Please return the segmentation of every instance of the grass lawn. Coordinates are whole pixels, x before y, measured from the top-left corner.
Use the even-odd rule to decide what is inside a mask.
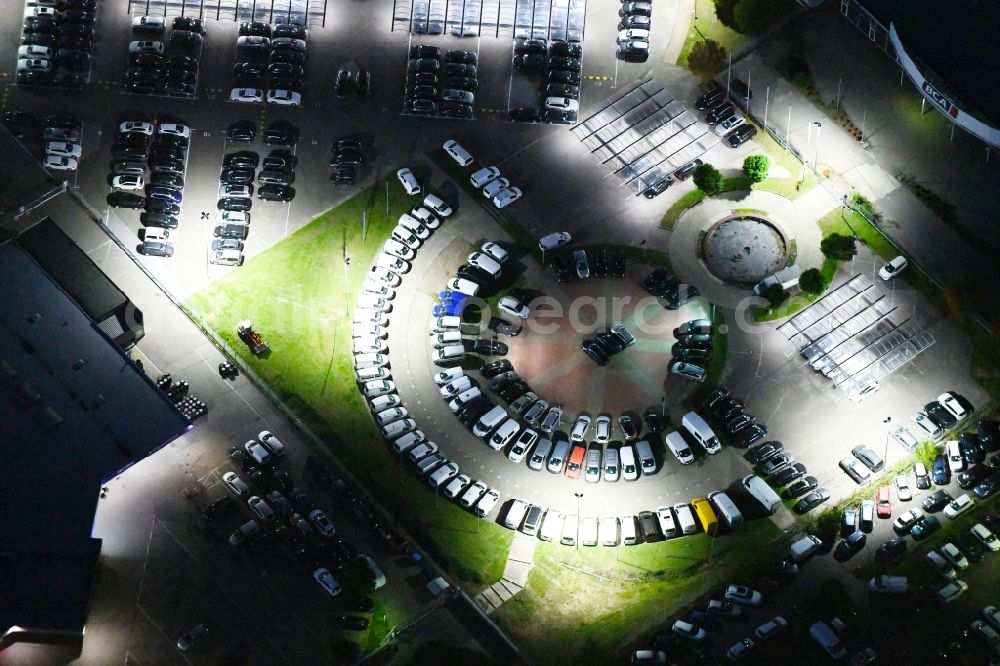
[[[772,192],[792,200],[810,190],[818,184],[818,177],[810,170],[806,170],[802,177],[802,164],[797,157],[781,145],[766,131],[759,130],[753,140],[770,159],[773,165],[788,173],[788,176],[770,176],[763,181],[754,185],[754,189],[758,189]]]
[[[499,580],[512,536],[510,532],[488,521],[481,522],[447,501],[437,499],[386,446],[376,429],[354,381],[351,339],[351,310],[376,250],[402,215],[417,201],[405,195],[392,176],[388,176],[388,213],[384,178],[192,297],[186,305],[203,327],[214,330],[296,415],[318,435],[327,447],[404,526],[462,583],[476,588]],[[256,358],[235,334],[235,323],[248,317],[270,345],[270,351]],[[367,235],[362,238],[361,215],[367,215]]]
[[[552,543],[539,543],[527,588],[497,611],[496,616],[521,646],[529,663],[552,663],[554,645],[559,647],[558,659],[564,663],[583,664],[624,663],[631,650],[668,624],[668,619],[682,607],[732,581],[746,581],[757,563],[769,561],[786,546],[777,527],[768,519],[750,521],[740,533],[715,538],[702,534],[658,543],[612,549],[600,547],[575,549]]]
[[[706,198],[706,193],[697,188],[683,195],[667,209],[660,223],[661,228],[671,230],[682,214],[688,209],[698,204]],[[720,193],[740,189],[750,189],[750,183],[748,178],[742,174],[735,177],[724,179],[723,187]]]

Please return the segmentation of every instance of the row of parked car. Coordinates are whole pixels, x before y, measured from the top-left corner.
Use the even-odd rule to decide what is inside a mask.
[[[235,84],[230,94],[230,102],[257,103],[265,101],[270,104],[296,107],[301,105],[307,40],[307,32],[305,26],[289,23],[273,25],[263,22],[241,22],[236,43],[239,56],[233,70]],[[265,75],[270,77],[269,84],[264,81]]]
[[[125,73],[125,92],[139,94],[162,94],[192,98],[196,95],[200,52],[206,29],[201,19],[181,16],[173,19],[169,41],[165,43],[163,38],[167,25],[165,16],[146,15],[132,17],[132,31],[136,37],[153,37],[157,39],[136,39],[129,43],[129,65]],[[173,54],[167,55],[168,45]]]
[[[700,382],[705,380],[712,350],[712,339],[713,327],[710,319],[696,319],[685,322],[672,332],[676,340],[671,349],[671,359],[668,366],[669,373]]]
[[[146,210],[139,217],[144,227],[139,251],[148,256],[169,257],[173,255],[183,194],[185,169],[191,132],[187,125],[172,122],[122,121],[116,129],[114,156],[109,182],[113,190],[106,199],[110,206]]]
[[[82,124],[75,117],[54,115],[46,118],[43,122],[42,136],[45,153],[43,165],[46,169],[57,171],[75,171],[78,167],[82,154]],[[5,115],[5,121],[26,122],[34,122],[34,118],[27,114],[16,112],[10,112],[14,115]]]
[[[513,65],[515,69],[529,75],[543,73],[541,101],[539,107],[521,107],[510,110],[509,119],[522,122],[541,122],[559,124],[571,124],[577,121],[579,110],[579,88],[582,75],[582,44],[554,40],[550,46],[545,39],[517,39],[514,46]]]
[[[411,47],[407,67],[407,76],[404,99],[404,112],[419,115],[439,115],[452,118],[471,119],[474,113],[475,92],[478,88],[478,55],[472,51],[448,50],[444,58],[444,67],[441,66],[442,52],[437,46],[418,44]],[[443,73],[445,78],[443,86],[439,91],[439,73]]]
[[[642,0],[622,0],[621,7],[618,13],[620,18],[616,57],[622,61],[638,63],[645,62],[649,57],[652,6],[651,2]]]
[[[581,345],[582,351],[601,368],[609,363],[611,357],[633,345],[636,338],[619,322],[609,327],[606,331],[596,334],[594,338],[584,340]]]
[[[588,278],[592,276],[601,278],[610,277],[620,278],[625,277],[626,267],[624,255],[617,252],[609,252],[604,248],[594,248],[589,250],[576,250],[571,253],[567,252],[550,253],[546,258],[549,265],[553,268],[558,282],[563,283]],[[542,238],[539,245],[545,250],[550,251],[545,248]]]
[[[17,50],[16,81],[19,85],[34,85],[68,87],[80,87],[87,83],[92,57],[96,15],[96,0],[33,0],[25,5],[21,36],[21,44]]]
[[[714,131],[717,136],[724,137],[728,145],[733,148],[739,147],[755,136],[758,129],[740,112],[728,101],[729,93],[719,88],[713,88],[697,99],[696,108],[705,111],[705,122],[715,126]],[[730,84],[730,92],[747,103],[752,96],[750,89],[740,79],[733,79]]]
[[[331,149],[332,153],[329,165],[331,172],[329,179],[331,184],[336,185],[344,184],[349,185],[355,183],[363,161],[363,150],[361,142],[355,139],[344,138],[333,142]]]

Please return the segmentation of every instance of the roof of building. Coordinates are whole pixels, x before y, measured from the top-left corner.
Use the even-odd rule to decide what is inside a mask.
[[[182,434],[190,425],[166,396],[121,351],[15,240],[0,245],[0,422],[4,423],[0,446],[0,504],[4,509],[0,532],[0,635],[12,626],[56,630],[82,630],[98,549],[91,535],[101,484]]]
[[[997,36],[1000,32],[1000,12],[994,0],[858,0],[866,9],[888,28],[890,22],[894,25],[907,52],[936,73],[959,98],[986,119],[1000,125],[1000,87],[995,85],[996,76],[994,72],[1000,53]]]

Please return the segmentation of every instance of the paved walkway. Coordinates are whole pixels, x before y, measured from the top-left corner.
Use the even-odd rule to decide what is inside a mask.
[[[529,572],[533,565],[533,555],[538,542],[537,538],[516,531],[501,580],[487,588],[475,597],[476,603],[487,613],[491,614],[501,605],[527,586]]]

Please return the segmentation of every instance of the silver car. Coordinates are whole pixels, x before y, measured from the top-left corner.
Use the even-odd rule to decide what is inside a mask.
[[[587,452],[585,462],[585,480],[589,483],[595,483],[600,482],[602,465],[601,457],[602,449],[598,446],[593,446]]]
[[[542,415],[549,406],[547,402],[543,400],[537,400],[527,411],[524,415],[524,420],[533,425],[537,424]]]
[[[561,423],[562,410],[558,407],[552,407],[546,415],[540,426],[540,429],[547,434],[551,434]]]

